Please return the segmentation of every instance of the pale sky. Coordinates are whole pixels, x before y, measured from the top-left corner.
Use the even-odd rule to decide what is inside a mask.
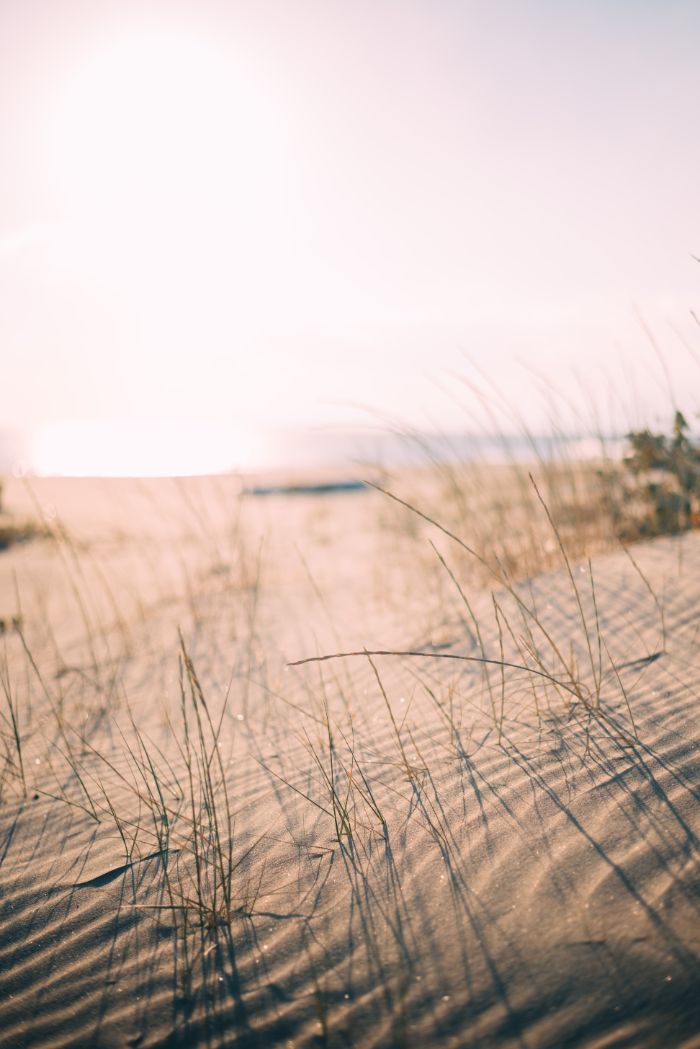
[[[589,399],[662,412],[668,404],[666,378],[637,317],[644,317],[658,339],[679,400],[699,387],[700,332],[689,313],[700,308],[700,242],[698,101],[700,97],[700,4],[670,0],[482,0],[478,2],[383,0],[197,0],[155,3],[102,0],[5,0],[0,6],[0,342],[0,427],[36,428],[129,418],[140,428],[181,419],[215,428],[348,423],[378,412],[413,424],[471,428],[454,398],[453,374],[482,368],[527,415],[531,406],[529,367],[576,399],[572,375],[579,374]]]

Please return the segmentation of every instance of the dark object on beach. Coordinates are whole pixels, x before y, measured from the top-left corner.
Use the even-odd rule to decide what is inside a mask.
[[[0,636],[11,630],[21,632],[23,621],[21,616],[17,615],[8,619],[0,618]]]
[[[243,489],[243,494],[255,496],[284,495],[322,495],[365,490],[369,488],[366,482],[351,480],[350,481],[328,482],[312,484],[266,485],[258,485]]]
[[[33,538],[39,534],[39,530],[29,523],[24,522],[20,524],[11,523],[7,524],[0,522],[0,552],[4,551],[14,544],[25,542]]]

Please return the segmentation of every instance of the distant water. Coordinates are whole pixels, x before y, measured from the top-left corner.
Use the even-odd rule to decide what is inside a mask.
[[[119,421],[61,423],[26,435],[0,428],[0,472],[24,472],[48,475],[87,476],[146,476],[189,475],[229,472],[249,473],[270,470],[334,470],[350,472],[368,464],[390,467],[469,461],[492,463],[514,461],[551,460],[559,457],[584,458],[619,455],[624,442],[618,437],[599,438],[588,435],[518,435],[494,436],[465,433],[404,433],[365,429],[284,429],[255,432],[230,426],[184,426],[178,423]]]

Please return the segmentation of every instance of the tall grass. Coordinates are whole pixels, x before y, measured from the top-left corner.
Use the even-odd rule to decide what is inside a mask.
[[[187,537],[178,536],[170,564],[180,562],[176,578],[142,599],[138,618],[123,579],[54,520],[50,537],[72,619],[70,636],[40,601],[23,604],[22,621],[2,638],[0,727],[2,800],[23,803],[31,796],[61,805],[108,832],[120,849],[125,872],[148,860],[157,871],[159,899],[141,898],[134,878],[132,905],[174,929],[176,983],[185,996],[196,997],[202,981],[231,972],[239,926],[254,922],[266,899],[299,894],[289,912],[313,923],[313,894],[301,877],[291,891],[268,862],[277,827],[258,827],[236,763],[237,746],[285,818],[292,845],[306,839],[339,859],[363,925],[367,953],[379,973],[389,952],[366,912],[378,855],[390,889],[385,914],[391,933],[391,974],[399,987],[391,1002],[399,1010],[412,973],[399,873],[392,848],[414,811],[458,888],[455,836],[440,789],[436,753],[468,770],[477,745],[511,749],[524,721],[538,732],[554,719],[584,759],[592,753],[598,729],[632,750],[640,744],[635,705],[614,645],[603,627],[593,554],[620,546],[608,496],[611,471],[565,457],[554,463],[541,457],[528,467],[513,461],[499,469],[437,463],[434,470],[378,485],[369,496],[382,518],[372,534],[379,556],[355,570],[375,572],[374,589],[399,575],[402,587],[420,600],[426,620],[447,618],[454,628],[443,643],[395,646],[368,637],[363,645],[287,658],[290,667],[353,661],[349,675],[302,682],[303,670],[287,674],[281,665],[296,634],[287,623],[283,643],[277,641],[281,600],[297,535],[275,555],[261,537],[258,520],[247,524],[240,506],[206,508],[181,484]],[[539,605],[529,578],[557,567],[572,617],[566,631]],[[665,603],[627,545],[625,557],[658,618],[658,642],[640,656],[651,663],[667,647]],[[302,551],[297,568],[306,586],[305,615],[319,598],[326,630],[341,638],[343,628]],[[392,686],[393,668],[402,663],[434,717],[418,720]],[[333,1027],[328,987],[309,962],[321,1038],[330,1043]],[[311,643],[322,620],[292,624]],[[147,683],[138,680],[140,647],[150,652]],[[226,689],[219,688],[212,652],[225,668]],[[363,608],[361,590],[349,608]]]

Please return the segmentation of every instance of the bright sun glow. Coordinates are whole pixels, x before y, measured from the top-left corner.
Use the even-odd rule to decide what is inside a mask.
[[[275,125],[272,106],[252,71],[226,60],[211,43],[193,36],[162,31],[149,33],[141,32],[98,51],[77,71],[60,100],[54,130],[54,144],[67,191],[79,199],[81,206],[111,204],[127,214],[166,207],[200,194],[204,210],[225,202],[240,203],[241,196],[254,203],[270,189],[270,180],[280,142],[281,128]]]
[[[150,408],[139,400],[139,391],[156,375],[152,393],[161,398],[160,409],[180,415],[189,385],[212,370],[212,356],[227,361],[222,385],[238,390],[246,363],[246,343],[275,296],[291,294],[289,281],[269,257],[284,258],[284,246],[293,240],[287,194],[289,188],[288,135],[283,113],[260,74],[230,49],[224,54],[213,39],[158,27],[104,42],[79,64],[55,99],[50,136],[50,162],[62,217],[61,252],[64,265],[81,280],[87,302],[97,293],[119,303],[113,315],[116,327],[127,314],[131,320],[127,340],[117,349],[130,363],[131,375],[119,413],[147,417]],[[167,441],[146,423],[127,426],[108,423],[86,430],[82,424],[47,427],[39,438],[35,459],[40,472],[101,473],[112,474],[217,471],[245,461],[245,452],[205,425],[183,435],[180,427],[170,427]],[[91,347],[97,359],[103,355],[105,383],[114,370],[106,343]],[[262,407],[249,390],[246,407],[255,418]],[[166,397],[177,385],[178,404],[169,404]]]
[[[31,458],[33,467],[39,474],[77,476],[167,476],[173,474],[194,475],[246,468],[254,457],[253,436],[237,427],[220,424],[189,423],[178,420],[152,420],[105,419],[96,421],[78,420],[58,422],[44,425],[35,437]]]
[[[28,439],[47,421],[114,418],[143,421],[116,433],[103,468],[87,436],[72,442],[55,430],[56,448],[43,450],[40,468],[119,472],[142,467],[130,434],[154,417],[249,427],[257,433],[292,428],[364,426],[368,418],[411,428],[460,430],[480,425],[454,375],[480,375],[537,432],[552,422],[544,389],[561,391],[561,403],[595,403],[596,426],[629,429],[695,389],[698,231],[693,222],[700,137],[691,135],[700,71],[691,43],[700,28],[700,4],[603,4],[499,4],[320,3],[316,0],[167,2],[13,2],[0,3],[0,123],[4,158],[0,174],[0,462],[5,427]],[[216,470],[220,452],[194,435],[198,463]],[[668,356],[668,370],[640,324]]]
[[[191,299],[193,309],[205,317],[207,296],[222,280],[232,287],[248,283],[247,308],[249,318],[264,306],[264,287],[250,287],[250,266],[262,265],[271,240],[289,242],[287,131],[282,113],[257,73],[241,60],[222,55],[211,40],[160,29],[128,36],[98,50],[78,68],[57,100],[51,134],[51,162],[69,228],[68,248],[78,260],[92,259],[96,281],[113,285],[122,281],[132,299],[140,300],[147,327],[154,328],[153,318],[172,310],[173,296]],[[159,295],[170,298],[168,311]]]

